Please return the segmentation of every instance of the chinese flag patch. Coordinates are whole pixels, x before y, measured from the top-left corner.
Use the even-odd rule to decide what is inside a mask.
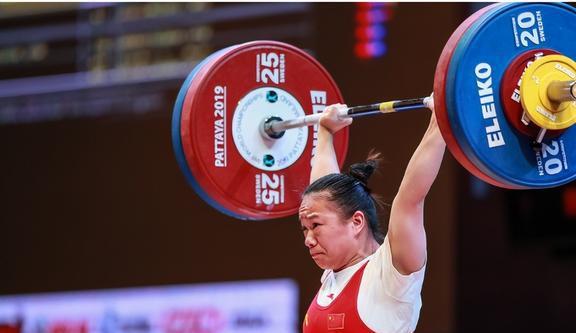
[[[339,314],[330,314],[328,315],[328,319],[327,326],[328,330],[331,330],[344,329],[344,322],[345,316],[344,312]]]

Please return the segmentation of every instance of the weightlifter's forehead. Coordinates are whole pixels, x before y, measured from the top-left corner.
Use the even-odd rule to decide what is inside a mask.
[[[299,219],[311,219],[319,216],[325,213],[325,209],[331,210],[335,209],[330,202],[326,200],[326,192],[318,192],[316,193],[312,193],[304,196],[300,205],[299,210]]]
[[[305,219],[310,219],[318,216],[319,215],[309,204],[304,201],[303,201],[299,209],[299,220],[301,221]]]
[[[300,221],[301,220],[311,213],[312,211],[314,200],[310,200],[312,199],[310,195],[307,195],[302,198],[298,213]]]

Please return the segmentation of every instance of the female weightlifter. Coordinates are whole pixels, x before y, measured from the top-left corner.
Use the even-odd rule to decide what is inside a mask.
[[[332,105],[325,110],[320,121],[317,150],[311,173],[311,183],[304,193],[299,211],[299,217],[306,244],[312,258],[318,266],[325,270],[321,278],[321,287],[308,309],[303,325],[303,333],[328,332],[334,330],[341,332],[414,332],[421,307],[421,293],[426,263],[426,238],[423,220],[424,200],[439,170],[445,149],[445,145],[433,112],[427,130],[409,162],[399,189],[391,207],[388,231],[385,236],[380,230],[376,209],[377,204],[367,185],[367,180],[377,167],[377,156],[370,156],[367,161],[351,166],[349,173],[340,173],[332,141],[334,133],[353,122],[351,118],[339,119],[336,111],[344,105]]]

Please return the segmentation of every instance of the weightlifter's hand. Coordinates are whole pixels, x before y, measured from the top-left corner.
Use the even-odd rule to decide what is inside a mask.
[[[353,120],[351,117],[344,118],[339,116],[339,113],[348,107],[344,104],[334,104],[326,107],[323,112],[321,117],[319,121],[320,126],[324,127],[327,130],[332,134],[347,126],[351,124]]]

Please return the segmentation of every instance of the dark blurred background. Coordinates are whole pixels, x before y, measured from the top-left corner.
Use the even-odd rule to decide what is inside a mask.
[[[388,4],[332,3],[26,3],[0,3],[0,296],[27,294],[286,278],[292,279],[300,289],[296,331],[320,283],[321,272],[309,258],[295,217],[250,223],[232,219],[212,209],[195,194],[176,165],[171,144],[171,114],[176,95],[187,74],[206,56],[226,46],[258,39],[277,40],[294,44],[315,56],[333,76],[349,105],[424,96],[431,92],[436,63],[446,41],[463,19],[484,5],[479,3],[410,3]],[[576,187],[572,184],[550,190],[512,191],[495,188],[474,178],[447,153],[439,176],[426,203],[426,221],[430,256],[423,291],[423,305],[417,333],[576,331]],[[419,111],[370,119],[359,119],[353,124],[346,164],[363,159],[372,147],[384,153],[385,163],[380,174],[372,178],[373,189],[391,203],[409,159],[428,124],[429,112]],[[366,36],[375,38],[366,45]]]

